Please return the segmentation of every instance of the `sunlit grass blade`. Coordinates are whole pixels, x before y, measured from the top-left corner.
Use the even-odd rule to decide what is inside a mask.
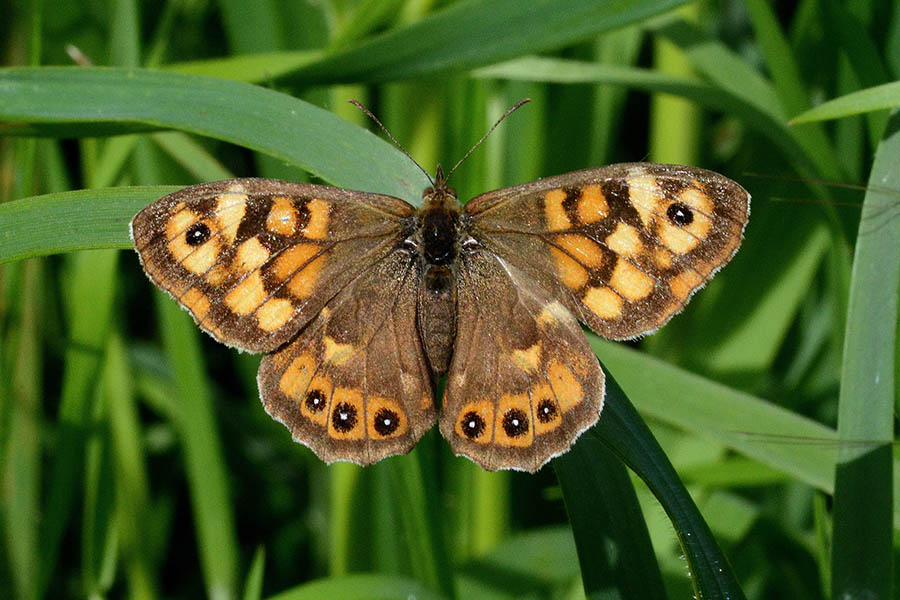
[[[665,454],[614,378],[607,374],[605,406],[598,423],[587,435],[594,435],[624,461],[650,488],[668,515],[674,527],[690,570],[691,580],[696,598],[744,598],[743,593],[728,562],[707,525]]]
[[[511,3],[504,0],[471,0],[454,4],[407,27],[393,30],[379,37],[301,68],[284,80],[298,83],[354,81],[385,81],[412,78],[451,70],[456,72],[511,58],[526,52],[538,52],[557,48],[586,39],[593,35],[645,19],[683,4],[683,0],[654,0],[643,2],[600,3],[589,0],[576,0],[565,3]]]
[[[262,593],[263,581],[265,566],[265,548],[260,545],[255,552],[244,586],[243,600],[260,600]]]
[[[583,435],[571,450],[552,462],[560,483],[577,549],[585,593],[588,598],[602,596],[605,590],[616,589],[622,598],[666,598],[666,593],[650,540],[646,524],[629,475],[621,460],[602,443],[598,436],[589,433]]]
[[[369,132],[329,112],[285,94],[243,83],[213,78],[137,69],[55,68],[0,69],[0,134],[25,136],[88,137],[171,128],[232,142],[299,166],[335,185],[395,195],[417,203],[428,180],[400,151]]]
[[[843,118],[875,111],[895,108],[900,106],[900,82],[891,82],[857,91],[825,102],[791,119],[790,124],[799,125],[805,123]]]
[[[832,596],[839,599],[866,590],[875,597],[889,597],[892,592],[891,564],[893,507],[897,499],[892,497],[892,452],[896,367],[894,354],[897,348],[898,295],[900,277],[900,201],[874,189],[867,193],[860,222],[855,251],[842,368],[838,428],[840,440],[863,440],[884,441],[884,445],[873,448],[842,448],[836,476],[832,562]],[[870,178],[870,184],[900,189],[900,112],[895,112],[890,120],[886,136],[878,147]]]

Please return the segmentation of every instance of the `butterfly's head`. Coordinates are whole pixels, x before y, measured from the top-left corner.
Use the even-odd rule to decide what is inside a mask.
[[[442,166],[438,164],[433,184],[423,191],[423,211],[431,210],[441,208],[447,208],[456,211],[459,205],[455,189],[447,186],[447,178],[444,174]]]

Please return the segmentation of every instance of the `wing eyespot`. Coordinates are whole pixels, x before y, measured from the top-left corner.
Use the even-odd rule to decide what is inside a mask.
[[[680,202],[675,202],[669,206],[666,212],[667,217],[672,224],[682,227],[690,225],[694,220],[694,214],[691,208],[685,204]]]
[[[189,227],[185,235],[185,241],[190,246],[198,246],[203,244],[210,239],[211,232],[208,226],[202,222],[197,222]]]
[[[390,435],[396,431],[400,424],[400,420],[398,415],[395,411],[385,408],[381,408],[376,412],[374,422],[374,427],[378,434],[385,437]]]
[[[313,413],[318,413],[325,409],[326,403],[326,399],[324,394],[321,390],[315,389],[317,390],[312,390],[307,393],[305,400],[306,407]]]
[[[476,411],[469,411],[461,418],[462,429],[463,433],[469,438],[474,440],[480,437],[484,432],[486,428],[486,422]]]
[[[342,433],[347,433],[355,428],[358,418],[356,407],[349,403],[345,402],[341,402],[336,405],[332,413],[332,425],[334,429]]]
[[[529,428],[529,421],[527,415],[520,409],[513,408],[508,410],[503,416],[502,425],[507,435],[511,438],[516,438],[526,434]]]

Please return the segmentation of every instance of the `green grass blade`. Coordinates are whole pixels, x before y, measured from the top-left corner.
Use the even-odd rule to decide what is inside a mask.
[[[127,224],[140,209],[159,198],[178,189],[172,186],[154,186],[63,192],[22,199],[0,204],[0,263],[35,256],[89,249],[131,247]]]
[[[179,411],[175,423],[183,447],[200,556],[208,595],[215,600],[235,597],[237,593],[237,571],[238,549],[232,507],[220,437],[217,428],[211,393],[203,368],[204,361],[200,346],[199,333],[190,318],[168,297],[157,291],[156,296],[164,343],[174,373],[179,399],[178,405]]]
[[[118,252],[112,249],[75,254],[68,258],[68,275],[63,296],[67,310],[68,327],[59,411],[56,425],[58,429],[56,447],[41,527],[41,563],[40,586],[42,592],[48,586],[54,573],[62,539],[72,513],[76,496],[74,492],[83,473],[87,441],[94,413],[95,387],[101,358],[112,319]]]
[[[823,103],[795,117],[789,122],[793,125],[843,118],[880,110],[891,109],[900,106],[900,82],[891,82],[850,93]]]
[[[420,600],[440,600],[445,598],[416,581],[394,576],[371,574],[357,574],[314,581],[291,589],[273,596],[268,600],[320,600],[324,598],[339,598],[343,600],[402,600],[413,598]]]
[[[50,68],[0,69],[0,134],[25,136],[88,137],[171,128],[232,142],[302,167],[334,185],[394,195],[416,203],[428,181],[414,164],[398,150],[371,133],[324,110],[285,94],[243,83],[212,78],[136,69],[68,68]]]
[[[892,465],[893,417],[896,373],[894,353],[897,347],[898,293],[900,288],[900,204],[896,197],[877,190],[900,187],[897,165],[900,161],[900,112],[895,112],[876,154],[870,178],[873,189],[866,193],[854,258],[841,378],[839,432],[841,441],[866,440],[885,442],[873,449],[850,446],[842,450],[835,485],[835,506],[832,560],[832,596],[836,598],[862,594],[886,598],[892,596],[892,485]]]
[[[37,586],[41,563],[38,534],[39,530],[41,468],[40,429],[43,363],[40,351],[43,304],[41,284],[43,265],[37,261],[30,261],[24,265],[20,327],[16,333],[15,358],[9,387],[10,391],[7,422],[8,430],[3,433],[2,463],[0,473],[2,507],[1,511],[4,553],[9,559],[8,569],[12,579],[10,588],[5,584],[0,587],[15,591],[19,598],[35,598],[39,596]]]
[[[262,596],[262,592],[265,563],[265,547],[259,546],[255,553],[244,586],[243,600],[259,600]]]
[[[587,435],[595,435],[626,463],[648,486],[657,498],[672,522],[689,568],[696,598],[723,598],[742,599],[744,595],[727,560],[691,498],[668,459],[645,424],[614,379],[608,374],[605,406],[597,425]]]
[[[454,4],[407,27],[393,30],[379,37],[301,68],[284,80],[306,84],[312,82],[383,81],[420,77],[448,71],[457,72],[515,57],[525,52],[533,53],[553,49],[584,40],[593,35],[640,21],[683,4],[683,0],[665,0],[606,2],[575,0],[564,3],[514,3],[503,0],[471,0]]]
[[[627,471],[619,458],[615,455],[594,434],[584,434],[570,451],[552,462],[560,483],[577,549],[585,595],[589,598],[600,598],[611,589],[616,589],[622,598],[666,598],[666,592],[637,497]]]

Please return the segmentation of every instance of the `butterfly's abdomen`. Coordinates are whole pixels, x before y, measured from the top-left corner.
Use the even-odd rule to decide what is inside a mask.
[[[452,267],[447,265],[426,264],[419,289],[418,309],[419,329],[425,351],[434,375],[439,376],[447,371],[452,353],[454,340],[456,333],[456,284]]]

